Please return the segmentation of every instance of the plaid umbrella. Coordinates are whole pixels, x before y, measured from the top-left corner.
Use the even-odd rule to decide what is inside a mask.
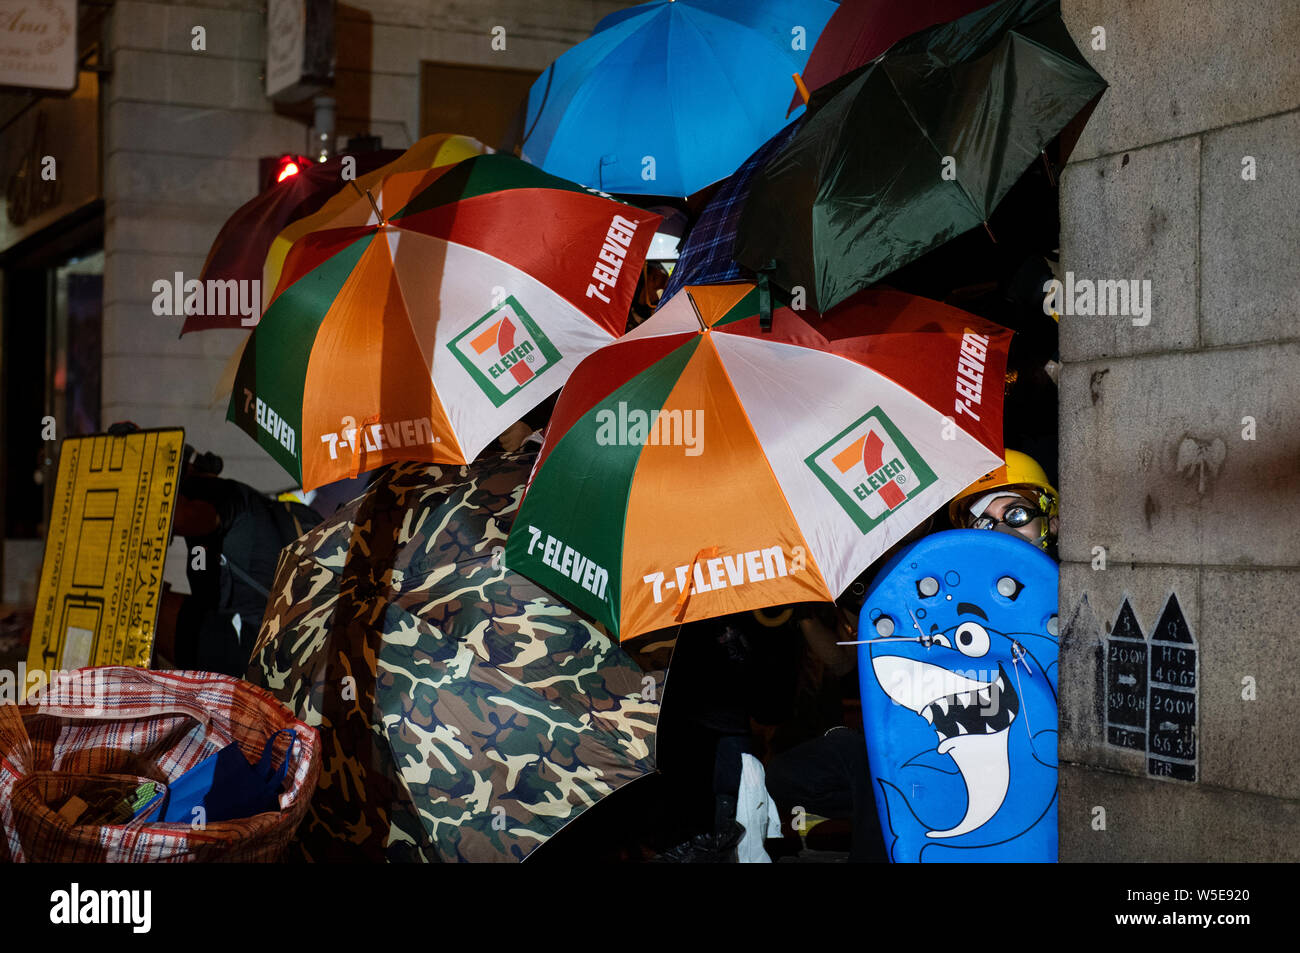
[[[535,454],[491,456],[469,467],[396,464],[356,500],[284,550],[249,675],[322,734],[321,780],[297,843],[310,860],[519,861],[603,796],[653,770],[662,671],[644,672],[622,648],[534,584],[502,566],[504,544]]]
[[[740,214],[749,195],[752,175],[765,165],[768,159],[787,144],[797,131],[799,123],[796,119],[760,147],[729,177],[723,182],[714,198],[706,205],[688,236],[661,300],[666,302],[685,286],[726,283],[745,278],[732,256]]]

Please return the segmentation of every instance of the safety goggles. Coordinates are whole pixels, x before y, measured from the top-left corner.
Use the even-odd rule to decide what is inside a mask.
[[[985,514],[973,519],[970,526],[975,529],[996,529],[1001,523],[1016,530],[1025,526],[1033,520],[1045,515],[1039,508],[1027,503],[1016,503],[1006,508],[1001,520]]]

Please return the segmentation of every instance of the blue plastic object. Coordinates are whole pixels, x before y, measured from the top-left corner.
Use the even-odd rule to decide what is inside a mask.
[[[786,111],[793,90],[792,73],[802,72],[812,48],[837,4],[824,0],[656,0],[610,14],[598,24],[592,36],[564,54],[536,80],[526,105],[522,157],[554,174],[609,193],[685,197],[730,175],[762,144],[789,122]]]
[[[233,820],[279,809],[279,795],[296,741],[296,731],[283,729],[269,737],[257,767],[250,765],[238,745],[232,742],[169,783],[167,800],[160,817],[161,822],[192,823],[200,816],[205,824]],[[272,769],[273,744],[276,737],[285,732],[292,736],[279,769]],[[195,809],[202,807],[202,815],[195,814]]]
[[[1007,534],[980,530],[955,530],[932,534],[900,552],[882,570],[867,593],[860,614],[858,639],[874,640],[859,646],[860,685],[869,759],[885,843],[894,862],[1056,861],[1057,857],[1057,756],[1058,568],[1052,559],[1029,543]]]

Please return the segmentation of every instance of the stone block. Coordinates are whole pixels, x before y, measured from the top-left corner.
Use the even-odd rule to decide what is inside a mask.
[[[1204,783],[1300,801],[1300,763],[1294,755],[1296,747],[1291,726],[1282,714],[1300,709],[1300,641],[1296,637],[1296,597],[1300,592],[1300,568],[1259,570],[1205,568],[1201,573],[1201,745]]]
[[[174,355],[151,357],[143,360],[136,355],[126,356],[108,356],[103,359],[102,399],[104,404],[123,403],[138,406],[152,406],[173,415],[172,425],[183,424],[184,419],[197,407],[206,407],[220,371],[220,363],[209,358]]]
[[[1103,298],[1108,315],[1061,312],[1060,351],[1064,361],[1194,347],[1197,342],[1197,219],[1200,156],[1198,139],[1187,139],[1067,166],[1061,176],[1061,279],[1072,271],[1075,284],[1074,297],[1063,302],[1071,309],[1080,306],[1100,312]],[[1139,285],[1144,303],[1150,289],[1149,313],[1136,316],[1133,299],[1128,300],[1128,314],[1114,315],[1125,303],[1119,292],[1094,295],[1093,305],[1082,299],[1084,282],[1123,281],[1131,294],[1133,279],[1150,283]]]
[[[258,192],[257,163],[251,159],[232,159],[212,157],[159,155],[145,153],[116,153],[106,161],[106,194],[116,199],[141,202],[154,201],[169,205],[207,206],[230,214]]]
[[[112,80],[104,89],[107,102],[131,101],[253,111],[264,109],[266,102],[260,74],[263,67],[259,61],[224,59],[193,54],[177,54],[149,51],[122,49],[115,53]]]
[[[1300,338],[1300,244],[1295,227],[1300,218],[1300,111],[1283,115],[1222,130],[1203,136],[1201,161],[1200,286],[1200,323],[1202,344],[1213,345]],[[1254,159],[1254,181],[1242,180],[1244,156]]]
[[[1169,781],[1141,779],[1076,765],[1063,764],[1060,775],[1060,861],[1065,862],[1185,862],[1295,862],[1300,859],[1300,803],[1206,786],[1189,786]],[[1096,830],[1097,808],[1104,808],[1105,830]]]
[[[111,33],[114,49],[146,50],[186,55],[236,59],[257,59],[256,47],[249,41],[257,38],[253,31],[264,31],[263,16],[254,10],[243,10],[207,5],[148,3],[128,0],[115,5]],[[204,26],[205,50],[196,52],[192,46],[194,26]]]
[[[1085,160],[1293,109],[1300,100],[1300,55],[1295,40],[1300,34],[1300,5],[1291,0],[1257,0],[1247,6],[1232,0],[1144,0],[1062,0],[1062,15],[1080,50],[1098,72],[1110,83],[1076,148],[1074,160]],[[1091,49],[1092,31],[1096,25],[1106,28],[1106,51]]]
[[[103,319],[102,344],[104,358],[127,358],[147,367],[154,358],[181,357],[192,359],[208,357],[205,353],[201,334],[191,334],[178,338],[181,320],[155,316],[144,306],[118,304],[106,306]]]
[[[206,256],[215,238],[228,217],[223,209],[185,208],[183,216],[168,215],[166,209],[160,213],[142,203],[134,203],[137,207],[126,214],[120,206],[115,204],[115,212],[106,225],[106,244],[118,254],[129,252],[142,252],[155,255],[190,256]]]
[[[1062,504],[1060,547],[1064,560],[1089,563],[1093,545],[1107,546],[1111,563],[1162,563],[1240,566],[1294,566],[1300,561],[1300,444],[1293,421],[1300,417],[1300,343],[1065,364],[1060,377],[1061,486]]]
[[[186,279],[199,276],[204,259],[203,254],[175,255],[145,252],[112,251],[105,257],[103,300],[105,305],[118,304],[131,305],[137,313],[153,316],[152,305],[155,298],[154,283],[161,280],[174,284],[176,272],[180,272]],[[160,326],[167,324],[179,331],[179,324],[170,317],[156,317]]]
[[[1106,637],[1111,632],[1123,603],[1127,600],[1148,640],[1171,594],[1175,594],[1195,638],[1200,638],[1199,617],[1200,596],[1198,571],[1194,568],[1128,566],[1107,560],[1105,570],[1094,570],[1091,563],[1064,563],[1061,568],[1060,609],[1062,640],[1059,683],[1060,751],[1062,759],[1146,777],[1147,765],[1146,753],[1106,743],[1106,671],[1105,667]]]
[[[290,118],[271,113],[265,102],[260,111],[239,111],[228,109],[167,105],[153,102],[117,101],[109,105],[106,129],[109,156],[124,151],[135,153],[159,152],[171,155],[208,156],[216,152],[230,159],[250,159],[301,149],[306,138],[302,124]]]

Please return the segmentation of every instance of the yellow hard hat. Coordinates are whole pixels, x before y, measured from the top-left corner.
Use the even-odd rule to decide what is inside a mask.
[[[962,526],[960,516],[967,505],[974,499],[1002,489],[1027,491],[1024,495],[1037,499],[1039,507],[1048,518],[1057,514],[1059,495],[1048,480],[1045,471],[1033,458],[1019,451],[1007,450],[1004,457],[1004,464],[975,481],[954,497],[949,506],[949,516],[953,526]]]

